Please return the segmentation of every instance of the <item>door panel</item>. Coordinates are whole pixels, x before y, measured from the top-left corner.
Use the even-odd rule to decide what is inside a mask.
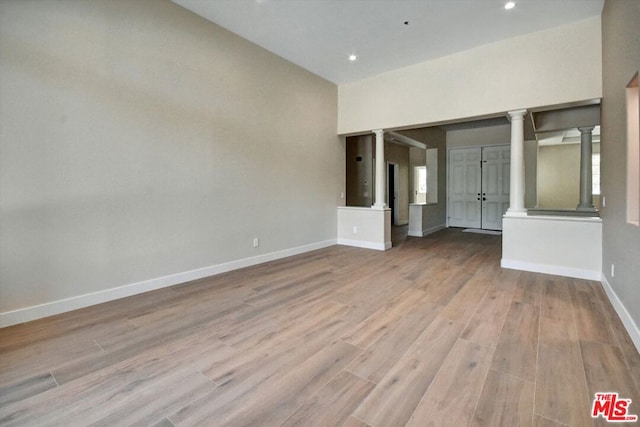
[[[481,171],[481,150],[478,148],[471,148],[467,149],[457,149],[449,151],[449,226],[479,228],[481,225],[481,204],[478,199],[480,191]]]
[[[510,146],[497,146],[493,147],[483,147],[482,152],[482,229],[502,230],[502,218],[509,205],[509,182],[510,150]]]

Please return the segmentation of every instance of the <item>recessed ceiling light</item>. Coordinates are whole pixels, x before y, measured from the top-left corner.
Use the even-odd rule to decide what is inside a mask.
[[[510,1],[506,3],[504,7],[507,10],[509,10],[514,8],[516,4],[512,1]]]
[[[349,57],[350,62],[351,61],[355,61],[357,60],[357,56],[355,54],[351,54]]]

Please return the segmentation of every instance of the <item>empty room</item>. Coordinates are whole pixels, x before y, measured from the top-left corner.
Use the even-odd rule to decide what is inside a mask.
[[[0,0],[0,425],[5,426],[529,426],[589,426],[636,422],[640,411],[640,53],[639,0],[341,0]]]

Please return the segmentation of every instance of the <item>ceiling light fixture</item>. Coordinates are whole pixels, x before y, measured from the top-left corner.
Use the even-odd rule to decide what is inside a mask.
[[[516,4],[512,1],[510,1],[506,3],[504,7],[507,10],[509,10],[514,8]]]
[[[355,54],[351,54],[349,57],[349,60],[352,61],[352,62],[357,60],[357,56]]]

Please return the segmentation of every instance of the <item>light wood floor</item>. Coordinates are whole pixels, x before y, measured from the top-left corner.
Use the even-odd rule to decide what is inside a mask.
[[[640,414],[640,357],[597,282],[500,269],[500,237],[466,233],[450,229],[422,239],[399,238],[399,246],[384,252],[337,246],[207,279],[0,330],[0,425],[105,425],[350,426],[579,426],[592,425],[591,404],[595,391],[615,391],[632,400],[631,413]]]

